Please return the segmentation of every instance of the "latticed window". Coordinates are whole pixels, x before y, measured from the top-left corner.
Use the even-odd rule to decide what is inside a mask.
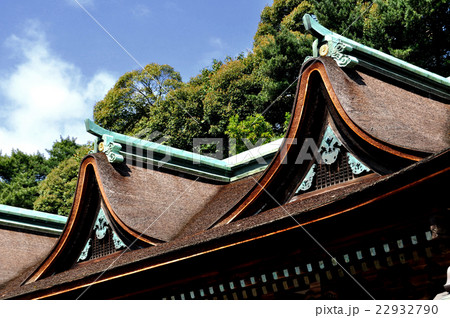
[[[120,239],[112,229],[108,222],[106,216],[101,208],[98,213],[97,219],[92,229],[90,237],[84,249],[79,257],[78,262],[87,260],[100,258],[114,253],[119,250],[126,248],[126,246]]]
[[[317,165],[316,172],[315,180],[314,189],[320,189],[324,188],[351,180],[356,177],[348,163],[348,157],[341,154],[337,158],[336,162],[330,165],[325,164],[321,164]]]
[[[94,237],[92,241],[92,247],[91,254],[89,259],[94,259],[109,255],[117,251],[115,247],[111,232],[112,231],[108,230],[104,238],[100,240],[94,235]]]
[[[364,175],[370,172],[370,170],[345,149],[340,141],[333,132],[329,125],[326,130],[321,143],[318,148],[323,162],[313,164],[309,171],[298,187],[297,194],[299,194],[325,188],[338,184],[343,183]]]

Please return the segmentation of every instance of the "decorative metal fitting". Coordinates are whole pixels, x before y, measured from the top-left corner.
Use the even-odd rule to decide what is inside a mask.
[[[329,125],[326,129],[321,143],[319,149],[322,159],[324,163],[329,165],[333,164],[336,160],[339,154],[342,144],[336,136]]]
[[[104,238],[109,227],[108,224],[106,217],[103,211],[103,209],[100,209],[98,213],[97,219],[94,226],[93,231],[94,229],[97,239],[99,239],[100,240]]]
[[[114,163],[119,163],[124,161],[124,157],[119,153],[122,147],[120,144],[114,142],[114,137],[106,134],[102,136],[103,142],[100,142],[98,146],[98,150],[105,153],[107,157],[109,162]]]
[[[319,51],[319,55],[322,56],[326,56],[328,54],[329,50],[329,48],[327,44],[323,44],[320,48]]]
[[[91,239],[90,237],[86,244],[82,252],[77,261],[78,262],[86,260],[88,256],[90,248],[91,248]]]
[[[86,260],[92,247],[92,239],[102,240],[105,239],[106,235],[109,229],[113,241],[114,247],[116,251],[128,247],[124,243],[115,232],[112,228],[108,222],[107,218],[102,208],[100,208],[94,225],[92,231],[96,234],[89,239],[86,244],[77,261],[78,262]]]
[[[370,173],[370,169],[363,164],[352,155],[353,154],[347,153],[348,161],[348,163],[353,173],[354,174],[356,175],[361,173],[365,171]]]
[[[334,45],[331,52],[330,57],[332,57],[340,67],[352,67],[358,64],[358,59],[352,56],[343,53],[346,51],[351,51],[353,48],[349,45],[345,44],[341,42],[339,42],[335,44]]]
[[[316,164],[313,164],[302,182],[297,190],[297,192],[300,191],[305,191],[309,189],[312,185],[314,177],[316,173],[315,170]]]

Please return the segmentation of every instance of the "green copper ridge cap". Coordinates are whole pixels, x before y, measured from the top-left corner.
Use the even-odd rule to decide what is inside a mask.
[[[4,205],[0,204],[0,225],[11,228],[19,229],[23,229],[35,232],[56,235],[60,235],[67,221],[67,217],[48,213]]]
[[[340,67],[352,67],[357,65],[374,71],[406,83],[412,86],[419,88],[443,98],[450,99],[450,78],[446,78],[387,54],[364,45],[335,33],[324,27],[309,14],[303,15],[303,23],[307,31],[313,34],[317,39],[313,44],[313,57],[328,56],[333,58]]]
[[[101,138],[105,135],[113,137],[114,141],[117,143],[134,147],[144,148],[153,152],[166,155],[184,160],[194,161],[200,164],[205,164],[219,168],[227,169],[226,165],[221,160],[198,154],[153,142],[148,141],[114,132],[108,130],[96,124],[90,119],[86,119],[85,122],[86,130],[90,133]]]
[[[107,145],[115,144],[116,151],[114,157],[122,158],[130,162],[139,162],[165,168],[222,182],[232,182],[245,177],[259,172],[265,169],[277,152],[281,143],[281,139],[252,149],[232,157],[222,160],[160,144],[125,135],[107,130],[96,124],[91,119],[85,119],[86,130],[98,138],[94,145],[94,152],[101,151],[106,153],[109,161],[113,163],[121,161],[110,160],[107,152],[111,149]]]

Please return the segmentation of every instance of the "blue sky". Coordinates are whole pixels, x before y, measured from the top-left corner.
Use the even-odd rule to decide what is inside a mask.
[[[84,143],[93,138],[84,131],[84,118],[92,118],[93,105],[104,96],[118,78],[127,71],[139,68],[135,60],[144,65],[153,62],[170,65],[180,72],[184,81],[197,74],[202,68],[210,66],[213,58],[220,59],[251,50],[261,11],[272,0],[166,0],[76,0],[55,0],[33,1],[1,0],[0,8],[0,151],[8,155],[13,147],[28,153],[44,152],[61,136],[76,137],[79,143]],[[83,6],[133,57],[132,59],[79,5]]]

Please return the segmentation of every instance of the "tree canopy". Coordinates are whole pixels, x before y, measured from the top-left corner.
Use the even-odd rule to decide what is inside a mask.
[[[225,150],[233,150],[234,146],[227,143],[228,138],[236,139],[236,148],[239,153],[247,149],[244,139],[254,146],[261,137],[266,142],[282,136],[286,129],[295,95],[295,83],[298,78],[300,68],[306,56],[311,55],[312,36],[305,33],[301,18],[307,13],[313,14],[321,24],[333,31],[359,42],[397,57],[446,77],[450,76],[450,36],[449,32],[450,10],[446,0],[309,0],[274,0],[272,5],[264,7],[254,39],[252,51],[233,57],[228,57],[222,61],[215,60],[187,82],[183,82],[180,75],[170,65],[149,64],[141,70],[130,71],[121,76],[105,97],[94,106],[94,121],[106,129],[144,139],[152,138],[157,142],[162,136],[165,144],[186,150],[193,151],[193,138],[224,138]],[[49,159],[40,153],[29,155],[15,149],[10,156],[0,154],[0,203],[64,214],[69,212],[75,187],[79,162],[89,149],[76,144],[74,139],[61,137],[48,152]],[[212,150],[206,145],[202,145],[202,150]]]
[[[82,147],[76,143],[75,139],[69,137],[65,138],[60,137],[60,141],[55,141],[51,149],[47,150],[48,158],[39,152],[35,154],[27,154],[19,150],[13,150],[10,155],[4,155],[0,154],[0,204],[2,204],[31,209],[36,208],[35,203],[40,200],[43,193],[40,189],[43,183],[51,183],[51,181],[47,181],[49,175],[56,174],[55,169],[61,165],[61,162],[67,162],[68,159],[72,159],[77,155],[77,161],[76,166],[65,167],[64,173],[67,183],[60,184],[61,187],[71,187],[70,183],[75,176],[75,181],[78,169],[80,149],[86,148],[87,146]],[[44,209],[40,209],[43,211],[58,213],[57,208],[51,211]],[[60,196],[61,200],[64,197]]]
[[[37,153],[32,155],[28,155],[19,150],[13,150],[10,156],[6,155],[0,155],[0,203],[3,204],[26,208],[31,208],[38,195],[37,190],[38,182],[42,181],[50,170],[50,169],[43,154]]]
[[[68,216],[71,209],[77,182],[79,166],[83,157],[88,154],[90,147],[85,145],[86,146],[79,146],[73,154],[60,161],[56,167],[52,169],[45,179],[37,186],[38,197],[33,203],[33,207],[35,210]]]
[[[98,102],[94,107],[94,117],[95,121],[107,129],[130,134],[138,124],[142,120],[149,118],[153,108],[158,106],[165,98],[168,92],[180,86],[181,82],[181,77],[170,65],[160,65],[153,63],[146,66],[141,70],[135,70],[127,73],[120,77],[112,89],[107,94],[104,99]]]
[[[446,77],[450,76],[450,30],[449,26],[450,16],[450,7],[447,0],[384,0],[372,1],[324,0],[314,0],[315,13],[320,23],[330,29],[341,33],[346,32],[344,36],[351,38],[364,44]]]
[[[266,136],[279,137],[283,136],[285,117],[291,110],[295,93],[295,85],[301,65],[305,57],[311,54],[312,36],[304,33],[302,18],[305,13],[313,13],[323,25],[332,30],[367,45],[383,51],[445,76],[450,75],[449,49],[450,45],[449,27],[445,24],[450,20],[450,9],[444,0],[384,0],[372,1],[350,0],[312,0],[308,1],[294,0],[274,0],[273,5],[264,7],[254,40],[252,51],[234,58],[229,57],[222,61],[214,60],[211,66],[202,70],[199,75],[183,83],[177,72],[167,65],[148,64],[142,71],[133,71],[122,76],[111,91],[94,108],[95,122],[108,129],[145,138],[157,132],[167,137],[165,144],[192,151],[193,138],[227,138],[238,135],[244,137],[243,133],[259,138]],[[256,125],[249,118],[261,120],[260,115],[268,125]],[[246,147],[238,147],[241,152]],[[239,126],[240,134],[235,131]]]

